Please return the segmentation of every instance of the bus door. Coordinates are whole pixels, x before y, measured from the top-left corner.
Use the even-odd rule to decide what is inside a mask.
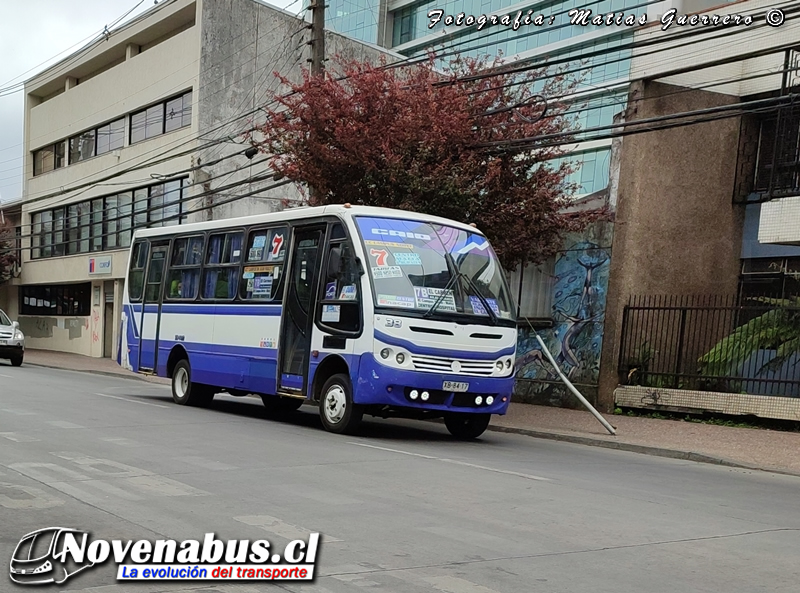
[[[142,308],[142,317],[139,325],[140,329],[139,371],[154,371],[157,364],[158,343],[163,285],[169,248],[169,241],[152,242],[146,273]]]
[[[310,356],[311,335],[313,328],[313,316],[316,305],[325,230],[324,226],[294,228],[294,239],[291,246],[290,270],[286,280],[288,284],[284,304],[282,326],[279,347],[279,372],[278,391],[300,394],[306,393],[308,371]]]

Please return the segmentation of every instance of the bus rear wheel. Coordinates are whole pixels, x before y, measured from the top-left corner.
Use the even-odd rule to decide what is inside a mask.
[[[319,404],[321,421],[325,429],[331,432],[339,434],[349,434],[355,431],[363,417],[363,408],[353,402],[351,381],[347,375],[341,373],[332,376],[326,381],[321,390]]]
[[[491,418],[491,414],[454,413],[445,415],[444,420],[445,424],[451,435],[458,439],[467,440],[475,439],[483,434],[488,427]]]
[[[172,394],[174,402],[180,405],[186,405],[199,406],[206,405],[212,401],[214,396],[213,388],[209,386],[192,382],[191,379],[191,368],[188,360],[184,359],[178,362],[173,370],[172,379]]]

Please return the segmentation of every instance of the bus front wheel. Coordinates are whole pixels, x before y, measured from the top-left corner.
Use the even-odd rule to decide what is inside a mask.
[[[349,377],[344,374],[336,374],[329,378],[322,387],[319,403],[321,420],[325,429],[333,433],[344,434],[352,433],[359,425],[363,416],[363,407],[353,403],[352,386]]]
[[[184,359],[178,362],[173,370],[172,381],[172,394],[174,402],[180,405],[191,405],[196,406],[207,405],[213,399],[214,395],[213,389],[208,386],[191,382],[191,368],[188,360]]]
[[[482,435],[488,427],[491,418],[491,414],[452,413],[445,416],[444,421],[447,428],[451,435],[459,439],[466,440],[474,439]]]

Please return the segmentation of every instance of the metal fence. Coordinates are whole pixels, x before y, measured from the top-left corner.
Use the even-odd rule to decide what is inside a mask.
[[[618,368],[620,384],[654,387],[793,397],[800,397],[800,298],[784,299],[769,297],[749,297],[741,302],[734,297],[718,296],[646,296],[632,296],[623,311],[621,346]]]

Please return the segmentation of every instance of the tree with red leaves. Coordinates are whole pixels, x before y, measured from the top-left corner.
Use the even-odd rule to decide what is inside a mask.
[[[273,107],[266,107],[268,122],[249,138],[263,152],[271,155],[270,166],[280,175],[311,187],[310,205],[346,203],[404,209],[476,224],[489,238],[506,270],[524,263],[539,263],[562,247],[563,233],[580,230],[598,216],[590,213],[564,212],[577,188],[566,180],[573,168],[561,147],[543,147],[518,154],[485,151],[478,144],[567,132],[575,128],[574,107],[562,101],[578,83],[557,72],[536,69],[522,75],[503,72],[502,62],[458,58],[442,69],[433,55],[424,63],[400,67],[336,60],[342,76],[312,76],[306,71],[298,84],[276,74],[292,92],[274,98]]]
[[[15,248],[15,231],[9,220],[5,218],[0,218],[0,286],[12,278],[15,264],[19,261]]]

